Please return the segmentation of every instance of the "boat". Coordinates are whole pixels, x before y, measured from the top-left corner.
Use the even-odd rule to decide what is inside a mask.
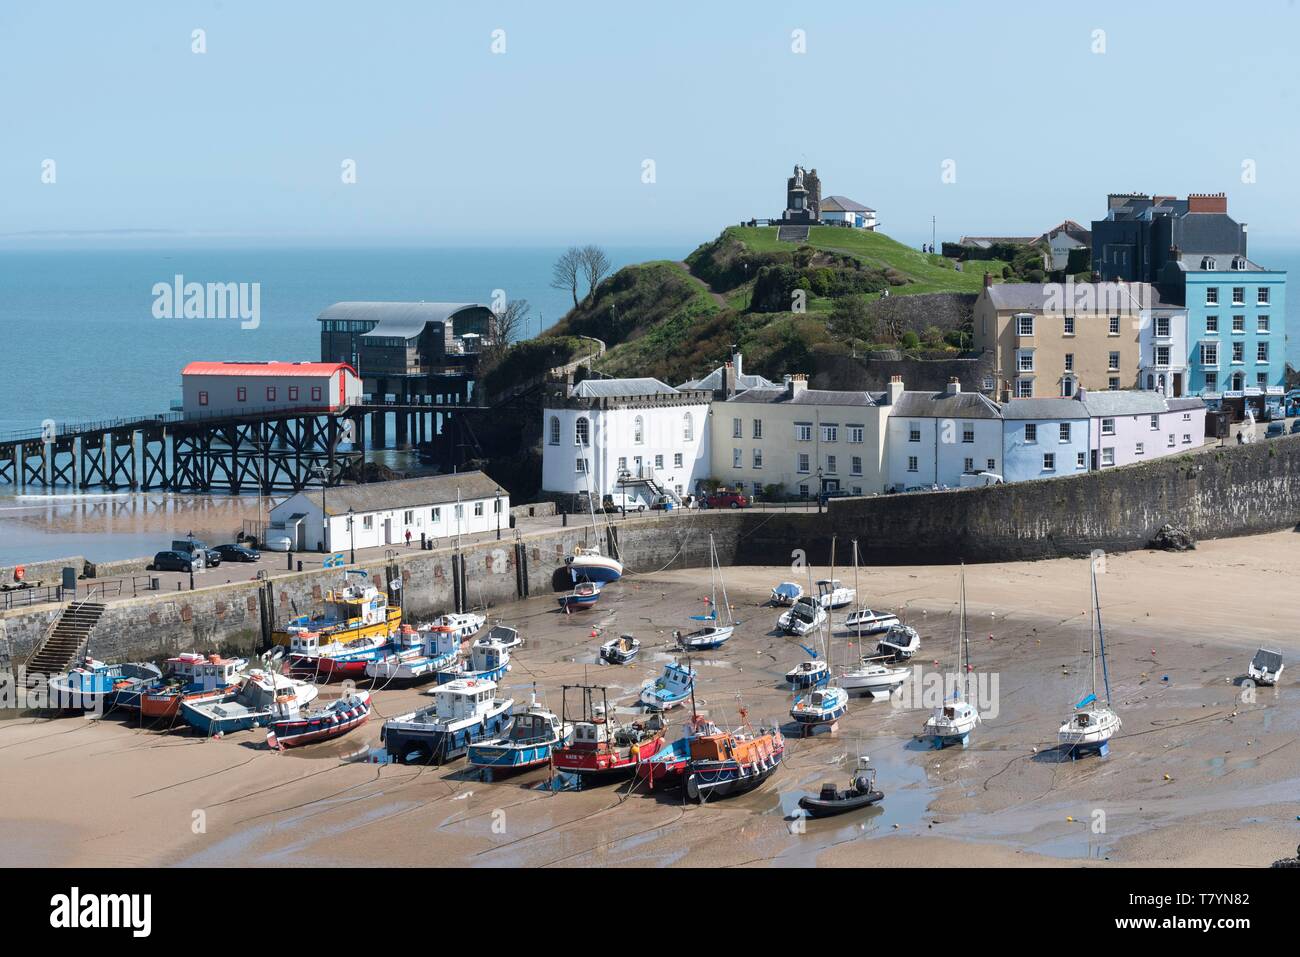
[[[713,537],[710,533],[710,551],[711,595],[709,599],[709,614],[701,616],[692,616],[693,620],[710,622],[702,627],[686,634],[675,631],[674,636],[680,648],[686,651],[716,650],[731,638],[737,625],[727,595]],[[722,603],[726,613],[726,621],[719,623],[717,595],[721,586]]]
[[[803,594],[803,589],[799,584],[792,582],[783,582],[773,588],[769,601],[775,606],[788,607],[794,604]]]
[[[1275,685],[1284,669],[1284,665],[1280,652],[1260,648],[1253,657],[1248,668],[1248,677],[1258,683],[1267,686]]]
[[[318,692],[317,686],[269,670],[255,669],[246,673],[237,691],[227,695],[195,701],[182,701],[179,712],[185,722],[208,737],[267,725],[274,719],[293,716],[303,706],[316,699]]]
[[[664,745],[664,721],[656,714],[646,721],[621,724],[610,714],[605,686],[569,685],[562,688],[562,724],[570,724],[568,702],[573,692],[579,702],[572,723],[575,732],[569,742],[552,750],[552,765],[558,771],[575,775],[582,780],[598,782],[629,777],[637,770],[640,761],[658,752]]]
[[[792,607],[778,618],[778,627],[786,633],[799,636],[803,636],[821,627],[827,620],[828,614],[815,597],[803,596],[796,601]]]
[[[267,743],[271,748],[281,750],[340,737],[362,725],[369,719],[372,709],[370,692],[362,690],[347,695],[313,711],[275,718],[268,725]]]
[[[486,616],[476,613],[468,612],[466,613],[448,613],[435,618],[431,623],[432,627],[449,629],[458,635],[462,641],[466,641],[474,637],[486,624]]]
[[[852,603],[856,597],[856,590],[845,587],[839,580],[831,579],[823,579],[816,582],[817,596],[823,608],[829,610],[841,608]]]
[[[388,639],[401,625],[401,608],[389,602],[387,596],[371,583],[367,573],[361,569],[344,572],[344,583],[341,589],[329,591],[325,597],[326,611],[317,615],[305,615],[291,618],[284,628],[272,632],[272,643],[288,648],[295,633],[316,632],[324,641],[336,641],[344,644],[377,636]]]
[[[662,673],[657,680],[645,682],[639,700],[648,709],[654,711],[665,711],[684,703],[692,692],[696,675],[695,669],[683,667],[677,662],[673,661],[666,664]]]
[[[844,622],[844,628],[849,631],[860,636],[868,636],[887,632],[892,627],[900,623],[899,618],[895,614],[876,611],[869,608],[861,607],[849,613]]]
[[[503,645],[492,643],[475,643],[471,649],[469,659],[451,665],[437,672],[437,680],[441,685],[454,680],[470,679],[498,681],[511,669],[511,658],[509,650]],[[432,695],[437,693],[435,688],[423,693]]]
[[[883,663],[884,659],[874,658],[864,658],[858,666],[842,672],[837,683],[847,691],[874,695],[888,695],[902,685],[910,673],[910,669],[905,667],[892,668]]]
[[[417,684],[434,680],[439,673],[455,665],[461,653],[462,644],[459,634],[450,628],[427,626],[417,629],[405,625],[395,638],[387,655],[367,663],[365,672],[368,677],[385,687]]]
[[[790,711],[791,718],[805,729],[809,729],[834,723],[846,714],[849,697],[847,691],[837,686],[831,685],[826,687],[812,689],[809,693],[796,699]]]
[[[934,747],[941,749],[950,743],[959,743],[965,747],[974,728],[981,720],[974,703],[968,700],[962,688],[968,683],[972,669],[969,656],[969,637],[967,627],[964,567],[964,562],[961,567],[959,583],[959,612],[957,638],[957,660],[959,671],[951,699],[947,697],[927,720],[923,732],[923,737],[930,739]]]
[[[335,636],[309,631],[291,633],[286,662],[283,666],[283,674],[315,681],[327,681],[337,678],[363,676],[370,662],[378,660],[390,653],[390,637],[376,634],[345,642]]]
[[[912,658],[920,648],[920,637],[918,632],[910,626],[901,623],[891,626],[877,644],[877,652],[879,656],[891,660],[906,660]]]
[[[1090,623],[1091,691],[1076,704],[1074,712],[1058,730],[1058,742],[1072,757],[1077,752],[1095,751],[1103,757],[1109,753],[1109,742],[1122,726],[1120,717],[1109,704],[1111,700],[1096,572],[1096,558],[1091,567],[1092,612]],[[1106,699],[1104,705],[1097,699],[1097,662],[1099,645]]]
[[[640,648],[640,641],[634,635],[625,634],[601,644],[600,651],[600,659],[611,664],[625,664],[631,662],[638,655]]]
[[[241,658],[227,659],[215,654],[205,655],[187,652],[168,659],[161,679],[145,688],[140,703],[142,717],[150,719],[173,719],[178,715],[182,701],[196,701],[232,693],[237,690],[243,669],[247,666],[247,661]]]
[[[637,771],[639,779],[645,780],[651,788],[682,785],[687,797],[697,802],[744,793],[757,788],[778,769],[784,757],[785,739],[777,727],[755,729],[749,724],[747,710],[742,706],[739,710],[741,725],[732,731],[721,729],[711,720],[697,712],[692,697],[692,715],[685,725],[683,737],[653,754],[643,756]]]
[[[824,783],[819,794],[815,797],[806,795],[800,798],[799,806],[807,816],[814,818],[825,818],[871,806],[883,800],[884,794],[875,787],[875,770],[869,767],[867,757],[860,757],[856,772],[846,788],[838,789],[834,783]]]
[[[63,674],[52,676],[48,682],[51,702],[64,708],[101,712],[111,709],[139,710],[144,689],[157,683],[162,677],[162,671],[154,664],[134,662],[110,665],[87,656],[80,665]]]
[[[441,764],[464,755],[472,743],[499,737],[510,725],[513,699],[496,697],[497,685],[495,681],[470,678],[459,678],[439,686],[434,692],[435,702],[432,706],[389,719],[383,724],[380,737],[388,754],[403,763]]]
[[[521,713],[515,714],[508,734],[495,739],[473,743],[468,748],[467,761],[470,766],[483,770],[488,780],[497,775],[534,768],[549,763],[554,749],[568,744],[574,733],[573,725],[562,722],[559,717],[539,705],[534,691],[529,707]]]
[[[523,645],[524,639],[516,628],[497,624],[491,627],[486,635],[475,640],[475,644],[483,644],[496,643],[511,651]]]
[[[562,610],[566,612],[589,608],[598,601],[602,587],[600,583],[592,581],[577,582],[571,592],[565,595],[558,596],[557,600]]]
[[[623,573],[622,563],[611,557],[603,555],[597,546],[575,546],[573,552],[566,560],[570,575],[575,584],[585,581],[595,582],[603,584],[619,580]]]
[[[792,689],[803,689],[824,686],[831,678],[830,668],[824,660],[815,657],[801,662],[785,674],[786,680]]]

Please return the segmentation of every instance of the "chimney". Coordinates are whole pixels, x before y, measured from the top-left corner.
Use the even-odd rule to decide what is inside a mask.
[[[732,362],[737,383],[738,383],[743,375],[743,357],[741,353],[733,347]]]
[[[905,391],[903,379],[901,375],[893,375],[890,380],[887,392],[889,405],[896,405]]]
[[[795,374],[785,376],[787,396],[793,398],[806,390],[807,384],[806,376],[802,374]]]
[[[948,395],[956,395],[961,392],[961,388],[959,380],[957,377],[950,377],[944,392]]]
[[[1087,392],[1086,388],[1081,385],[1075,390],[1075,399],[1082,402],[1086,397]]]
[[[1188,194],[1188,213],[1227,213],[1227,206],[1226,193],[1221,192],[1213,194]]]
[[[730,399],[734,397],[736,393],[736,371],[732,361],[726,361],[723,366],[722,389],[724,399]]]
[[[992,286],[992,278],[991,274],[986,270],[983,275],[983,285],[986,290]]]

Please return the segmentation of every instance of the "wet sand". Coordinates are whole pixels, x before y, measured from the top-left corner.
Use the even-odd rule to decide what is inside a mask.
[[[802,739],[789,732],[785,764],[752,794],[695,807],[674,791],[628,793],[627,785],[553,794],[544,789],[545,770],[488,784],[467,771],[463,759],[443,769],[346,762],[342,756],[377,745],[381,718],[341,740],[281,754],[267,750],[262,730],[212,740],[78,717],[0,722],[0,864],[629,866],[1155,865],[1261,866],[1292,852],[1300,836],[1300,715],[1292,670],[1300,674],[1300,645],[1290,583],[1300,535],[1278,534],[1205,543],[1189,554],[1132,553],[1108,557],[1100,582],[1114,701],[1125,723],[1108,757],[1065,761],[1055,749],[1056,730],[1087,685],[1088,563],[1078,560],[967,566],[967,591],[974,672],[998,679],[997,708],[973,734],[969,748],[934,751],[914,739],[929,712],[855,698],[837,731]],[[669,657],[668,636],[701,607],[707,576],[697,570],[628,578],[607,588],[599,609],[565,618],[548,595],[491,610],[528,637],[503,685],[518,702],[533,688],[557,711],[561,683],[600,682],[624,705]],[[775,635],[776,610],[762,606],[772,585],[793,575],[789,569],[736,568],[725,572],[741,626],[725,648],[698,657],[700,707],[721,724],[734,724],[742,700],[755,723],[778,721],[791,733],[784,673],[805,656],[796,641]],[[860,574],[861,601],[905,616],[923,635],[915,663],[929,671],[956,667],[956,567],[873,568]],[[886,797],[881,807],[824,821],[797,821],[791,814],[800,795],[848,778],[858,754],[869,754]],[[1290,664],[1281,684],[1246,704],[1235,681],[1260,643],[1280,648]],[[623,630],[642,637],[642,659],[621,669],[595,663],[598,642]],[[378,692],[377,711],[390,716],[430,701],[413,690]],[[845,634],[837,631],[830,658],[841,666],[851,654]],[[851,586],[852,570],[836,571]]]

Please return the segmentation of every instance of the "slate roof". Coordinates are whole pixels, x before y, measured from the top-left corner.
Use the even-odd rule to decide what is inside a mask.
[[[662,394],[671,395],[679,394],[677,390],[657,379],[647,377],[643,378],[593,379],[583,380],[574,387],[571,396],[577,398],[623,398]]]
[[[785,403],[793,405],[823,405],[873,407],[883,403],[883,394],[872,395],[868,392],[806,389],[799,390],[792,398],[787,388],[776,388],[774,389],[751,389],[736,395],[731,401],[751,403]]]
[[[691,380],[679,386],[679,390],[698,390],[721,391],[724,367],[720,366],[703,378],[696,380]],[[780,386],[760,375],[743,373],[736,377],[736,391],[752,389],[769,389],[780,388]]]
[[[1090,416],[1082,402],[1071,398],[1044,397],[1012,399],[1002,404],[1002,415],[1004,419],[1019,420],[1034,420],[1085,419]]]
[[[362,336],[367,337],[380,337],[412,339],[418,337],[430,322],[445,323],[451,321],[456,314],[467,311],[479,312],[490,317],[491,311],[486,305],[466,303],[352,301],[335,303],[324,310],[317,317],[318,321],[375,321],[379,324]]]
[[[1062,298],[1062,287],[1058,284],[1022,283],[1001,283],[992,285],[986,290],[995,309],[1031,312],[1043,312],[1049,302],[1059,303]],[[1089,302],[1096,304],[1093,311],[1105,312],[1109,308],[1107,304],[1115,293],[1112,283],[1073,283],[1073,294],[1075,301],[1081,304]],[[1128,287],[1125,308],[1141,308],[1146,300],[1159,301],[1158,291],[1150,283],[1124,283]]]
[[[842,195],[830,195],[822,199],[820,205],[820,211],[861,212],[876,212],[872,209]]]
[[[904,391],[890,416],[973,418],[995,419],[1001,416],[1000,406],[980,393],[960,392],[956,394]]]
[[[455,474],[397,480],[328,488],[325,493],[326,512],[332,516],[345,515],[351,507],[358,513],[421,506],[443,505],[457,502],[458,494],[461,500],[481,499],[496,496],[499,484],[481,471],[470,471]],[[315,489],[303,494],[315,497],[319,494]],[[503,497],[509,494],[502,488]]]
[[[1167,405],[1170,411],[1205,409],[1205,403],[1203,399],[1199,397],[1192,396],[1190,397],[1180,397],[1170,398],[1166,400]]]
[[[1088,391],[1080,402],[1092,417],[1105,416],[1156,414],[1168,411],[1165,399],[1154,392],[1131,390],[1121,391]]]

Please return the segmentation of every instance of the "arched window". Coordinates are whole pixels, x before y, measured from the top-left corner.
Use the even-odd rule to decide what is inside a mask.
[[[1244,373],[1236,372],[1232,378],[1232,389],[1235,391],[1241,391],[1244,387]]]
[[[633,438],[634,444],[643,444],[644,440],[644,424],[641,415],[634,418],[633,433]]]
[[[561,438],[561,426],[558,416],[551,416],[549,426],[549,444],[554,445],[559,445]]]
[[[688,442],[693,441],[693,418],[691,413],[687,412],[684,417],[683,424],[683,439]]]
[[[590,443],[590,425],[589,420],[585,417],[579,417],[576,421],[576,444],[580,446],[588,446]]]

